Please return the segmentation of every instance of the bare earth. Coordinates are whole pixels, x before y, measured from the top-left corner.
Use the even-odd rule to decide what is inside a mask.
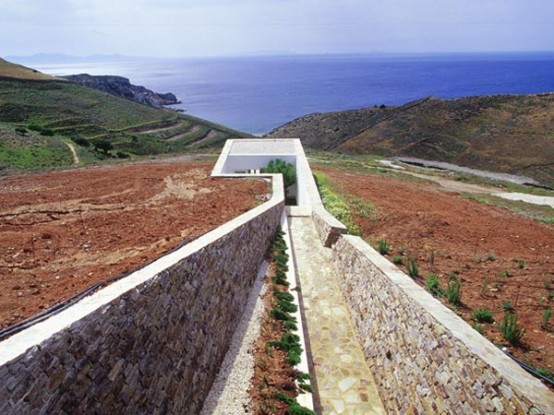
[[[444,288],[447,284],[449,274],[457,274],[462,284],[462,307],[455,311],[471,324],[471,310],[488,307],[494,313],[495,323],[483,323],[486,337],[495,343],[506,343],[499,330],[503,315],[502,304],[507,301],[513,306],[518,319],[518,324],[527,330],[523,338],[524,346],[519,348],[510,347],[510,351],[531,364],[554,372],[554,317],[546,328],[541,326],[543,311],[554,305],[554,228],[505,210],[461,199],[458,194],[437,184],[404,181],[396,179],[322,170],[329,177],[339,193],[361,198],[374,204],[377,219],[357,216],[353,219],[361,227],[364,238],[374,243],[384,237],[393,248],[387,257],[401,256],[405,264],[408,256],[418,258],[419,274],[425,278],[431,273],[437,273]]]
[[[51,306],[97,282],[134,270],[153,260],[188,238],[194,238],[217,227],[251,208],[268,194],[267,184],[261,180],[234,180],[209,178],[211,164],[150,163],[132,165],[91,168],[4,178],[0,179],[0,328],[8,327]]]

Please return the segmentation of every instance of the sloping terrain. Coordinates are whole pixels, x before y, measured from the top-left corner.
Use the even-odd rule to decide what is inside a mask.
[[[416,281],[424,286],[432,274],[436,275],[444,291],[454,279],[461,282],[461,304],[457,307],[450,304],[444,295],[440,299],[495,344],[507,346],[511,352],[533,366],[548,371],[554,380],[554,320],[545,314],[554,307],[554,227],[533,220],[505,209],[479,203],[435,184],[400,175],[386,175],[375,170],[357,171],[340,171],[329,166],[321,166],[315,169],[325,174],[331,183],[334,191],[344,198],[362,237],[377,248],[379,239],[388,242],[387,258],[408,273],[407,265],[414,260],[418,267]],[[520,344],[512,345],[502,335],[501,323],[506,310],[511,310],[517,317],[518,326],[526,330]],[[473,311],[485,308],[491,312],[491,320],[487,322],[474,321]],[[554,210],[549,208],[552,216]]]
[[[250,209],[266,197],[267,185],[263,180],[238,180],[214,179],[209,176],[212,165],[193,163],[157,163],[150,163],[99,167],[0,178],[0,328],[4,328],[49,307],[95,283],[141,267],[185,241],[199,236]]]
[[[377,154],[385,156],[409,156],[423,159],[443,161],[479,169],[528,176],[550,186],[554,186],[554,94],[533,95],[505,95],[474,97],[446,100],[435,98],[427,98],[396,107],[379,107],[350,111],[309,115],[293,121],[271,132],[270,137],[299,137],[307,147],[353,154]]]
[[[58,79],[52,76],[45,74],[33,69],[20,65],[14,64],[5,60],[0,57],[0,77],[9,78],[31,80],[53,80]]]
[[[246,134],[194,117],[167,110],[154,108],[87,87],[50,77],[44,80],[8,77],[9,74],[23,72],[31,77],[34,71],[3,61],[0,67],[0,169],[71,165],[72,159],[68,146],[63,145],[63,141],[74,140],[79,158],[84,164],[114,158],[124,158],[183,152],[191,148],[201,148],[220,147],[230,136],[245,136]],[[53,146],[62,152],[47,160],[39,155]],[[67,153],[67,158],[61,153]]]

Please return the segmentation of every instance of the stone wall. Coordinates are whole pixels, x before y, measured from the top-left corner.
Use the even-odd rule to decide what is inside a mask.
[[[324,206],[314,205],[312,212],[312,218],[322,244],[326,247],[331,247],[339,238],[343,234],[347,234],[347,227],[344,225],[322,207]]]
[[[537,380],[528,374],[487,340],[481,336],[454,313],[429,294],[359,238],[351,236],[342,236],[334,246],[333,255],[343,296],[349,307],[356,331],[368,364],[379,387],[382,401],[389,413],[414,414],[483,414],[487,413],[524,414],[554,413],[554,394]]]
[[[222,234],[216,239],[86,316],[0,367],[0,414],[68,414],[91,413],[146,414],[193,414],[199,411],[223,359],[262,260],[280,220],[283,207],[281,191],[281,202],[271,204],[254,217]]]

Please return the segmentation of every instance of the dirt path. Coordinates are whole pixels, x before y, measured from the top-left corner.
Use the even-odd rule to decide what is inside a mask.
[[[407,171],[403,171],[402,173],[406,174],[434,182],[438,184],[443,188],[449,191],[461,193],[484,194],[489,194],[509,200],[518,200],[537,205],[547,205],[554,208],[554,197],[544,196],[539,196],[522,193],[512,192],[503,192],[496,188],[472,184],[446,179],[442,177],[421,174]]]
[[[370,215],[362,212],[354,217],[364,237],[375,244],[380,239],[386,239],[392,248],[387,258],[398,257],[404,270],[409,257],[416,259],[419,266],[419,275],[426,279],[431,272],[437,274],[443,287],[447,286],[450,276],[455,275],[462,283],[462,306],[456,311],[472,325],[471,311],[480,308],[489,308],[494,315],[495,323],[483,323],[485,336],[495,343],[505,343],[499,328],[506,307],[512,306],[517,316],[519,326],[527,329],[523,340],[529,349],[514,349],[515,354],[536,366],[554,372],[554,321],[545,328],[541,325],[544,310],[554,307],[554,228],[502,209],[462,199],[456,194],[444,191],[444,179],[439,184],[410,182],[397,179],[340,172],[320,169],[331,179],[338,192],[368,201],[374,206]],[[471,185],[472,193],[477,190]]]
[[[68,171],[0,178],[0,328],[4,328],[47,308],[97,282],[138,268],[158,257],[188,238],[194,238],[247,211],[259,201],[268,190],[265,182],[258,180],[212,179],[209,174],[213,164],[152,162],[140,164],[79,169]]]
[[[195,125],[183,133],[177,135],[169,138],[165,141],[171,142],[176,141],[196,133],[200,131],[203,127],[199,125]]]
[[[64,143],[67,145],[72,155],[73,163],[75,165],[80,163],[78,156],[74,147],[71,143],[66,143],[68,142]]]
[[[182,125],[183,123],[183,121],[179,121],[169,126],[161,128],[156,128],[144,131],[141,131],[140,134],[149,134],[166,131],[176,128]]]

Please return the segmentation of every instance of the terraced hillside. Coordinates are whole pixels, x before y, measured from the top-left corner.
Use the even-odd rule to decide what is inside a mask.
[[[0,169],[43,167],[68,165],[73,162],[68,144],[76,148],[79,160],[84,163],[101,160],[183,152],[193,148],[220,147],[226,139],[232,136],[244,136],[245,134],[201,119],[181,114],[171,110],[153,108],[86,87],[48,76],[40,79],[40,74],[31,69],[1,61],[0,66]]]
[[[423,159],[443,161],[474,168],[528,176],[550,186],[554,186],[554,93],[534,95],[503,95],[474,97],[446,100],[435,98],[427,98],[396,107],[378,107],[342,112],[311,114],[292,121],[271,132],[268,136],[277,137],[284,136],[299,137],[307,147],[351,154],[378,154],[384,156],[409,156]]]

